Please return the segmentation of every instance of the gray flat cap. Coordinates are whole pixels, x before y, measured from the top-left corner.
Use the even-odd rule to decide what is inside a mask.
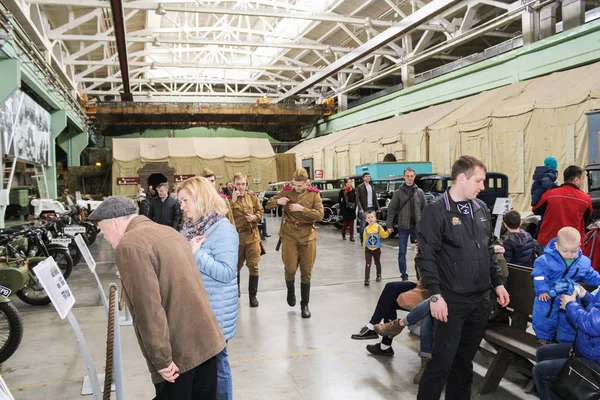
[[[137,214],[138,214],[138,208],[131,199],[124,196],[111,196],[102,202],[87,218],[87,220],[94,221],[100,221],[110,219]]]

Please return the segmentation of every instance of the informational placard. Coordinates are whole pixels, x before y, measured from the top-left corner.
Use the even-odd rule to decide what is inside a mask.
[[[63,230],[64,233],[70,235],[74,235],[80,233],[85,233],[86,229],[84,226],[78,225],[68,225],[70,226],[66,226]]]
[[[33,269],[44,289],[51,300],[61,319],[65,319],[67,315],[75,303],[75,299],[68,285],[55,261],[52,257],[48,257],[47,259],[41,262]]]
[[[69,243],[70,245],[72,241],[70,238],[58,237],[56,238],[52,238],[51,241],[52,244],[56,244],[68,247]]]
[[[323,177],[323,170],[314,170],[314,178],[317,179],[322,179]]]
[[[2,377],[0,375],[0,400],[15,400],[11,393],[8,387]]]
[[[96,263],[91,254],[88,247],[87,246],[83,239],[82,235],[77,235],[75,238],[75,242],[79,249],[91,272],[95,272],[96,264]]]
[[[499,215],[503,215],[512,209],[512,198],[497,198],[494,205],[493,209],[492,214]]]
[[[174,181],[178,183],[178,182],[182,182],[188,179],[197,176],[193,174],[180,174],[178,175],[174,175]]]
[[[117,185],[137,185],[139,182],[139,177],[118,177],[117,180]]]

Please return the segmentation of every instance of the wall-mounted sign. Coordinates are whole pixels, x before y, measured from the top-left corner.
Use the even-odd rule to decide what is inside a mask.
[[[317,179],[322,179],[323,177],[323,170],[314,170],[314,178]]]
[[[190,178],[195,177],[195,175],[193,174],[180,174],[178,175],[174,175],[174,178],[175,182],[182,182]]]
[[[0,107],[0,131],[3,137],[3,145],[2,150],[4,154],[11,155],[21,160],[37,164],[50,165],[50,114],[30,97],[21,90],[16,90],[14,94],[4,101]]]
[[[139,182],[139,177],[118,177],[117,180],[117,185],[137,185]]]

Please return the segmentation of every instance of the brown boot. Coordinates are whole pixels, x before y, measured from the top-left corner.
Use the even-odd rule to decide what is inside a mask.
[[[397,319],[387,323],[374,325],[374,329],[378,335],[383,336],[393,337],[401,333],[405,327],[403,324],[401,319]]]
[[[421,358],[421,363],[420,368],[416,375],[414,376],[413,383],[415,384],[419,384],[423,374],[426,366],[431,359],[432,358]]]

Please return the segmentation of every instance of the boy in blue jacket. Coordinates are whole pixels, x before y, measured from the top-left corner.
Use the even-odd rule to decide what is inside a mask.
[[[533,181],[531,189],[531,197],[532,195],[531,207],[535,206],[540,200],[544,192],[549,189],[558,187],[557,181],[558,175],[558,163],[555,157],[546,157],[543,166],[537,166],[533,176]]]
[[[600,275],[592,268],[590,259],[582,254],[580,247],[581,236],[575,228],[565,227],[558,231],[557,238],[551,240],[544,250],[544,254],[535,260],[532,274],[536,298],[533,307],[532,325],[540,345],[544,345],[554,340],[560,343],[572,343],[575,335],[574,329],[567,320],[564,312],[560,312],[560,294],[572,295],[572,288],[568,289],[567,279],[578,283],[581,282],[596,286],[600,285]]]

